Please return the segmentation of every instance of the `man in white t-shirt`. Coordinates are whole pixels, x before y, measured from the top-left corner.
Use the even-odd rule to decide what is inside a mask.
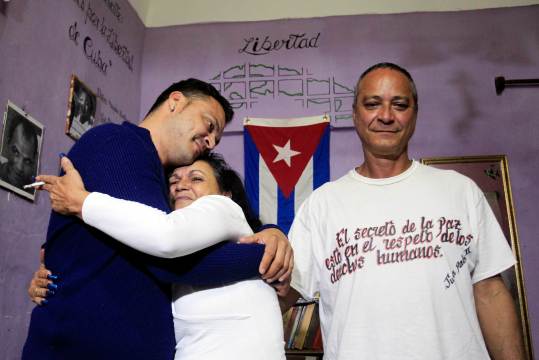
[[[419,359],[477,360],[486,359],[523,359],[523,350],[514,303],[499,274],[516,263],[511,250],[483,194],[473,181],[453,171],[446,171],[424,166],[408,158],[408,143],[414,131],[418,109],[417,91],[409,72],[395,64],[381,63],[371,67],[362,74],[356,86],[354,106],[354,123],[364,151],[364,162],[341,178],[320,187],[303,203],[288,234],[296,257],[290,292],[285,301],[290,305],[301,294],[305,299],[320,293],[320,312],[325,360],[363,359],[372,360]]]

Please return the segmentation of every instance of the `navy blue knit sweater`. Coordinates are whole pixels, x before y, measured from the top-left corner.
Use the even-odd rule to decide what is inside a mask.
[[[59,277],[57,294],[49,298],[48,305],[35,308],[32,314],[28,337],[23,352],[23,359],[173,359],[175,344],[171,311],[171,282],[208,286],[222,285],[258,276],[258,268],[264,248],[257,245],[240,245],[229,242],[219,244],[190,256],[174,259],[160,259],[134,251],[83,223],[78,218],[63,216],[52,212],[45,246],[46,267]],[[88,191],[98,191],[116,197],[139,202],[170,212],[166,179],[156,150],[146,129],[127,123],[121,125],[107,124],[91,129],[75,144],[68,155],[81,174]]]

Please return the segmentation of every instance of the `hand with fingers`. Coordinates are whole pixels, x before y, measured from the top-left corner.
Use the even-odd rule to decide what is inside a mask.
[[[277,228],[267,228],[255,234],[240,239],[239,243],[256,243],[265,245],[265,251],[262,260],[260,264],[259,271],[263,279],[270,284],[276,281],[281,282],[289,281],[293,268],[293,250],[285,234]]]
[[[52,280],[57,280],[57,277],[53,275],[49,270],[45,268],[44,261],[44,249],[41,249],[40,254],[40,264],[39,269],[35,272],[28,289],[28,293],[31,301],[39,305],[45,305],[48,301],[46,298],[49,296],[54,295],[58,287]]]
[[[85,189],[82,179],[79,173],[74,167],[72,163],[65,155],[61,160],[61,166],[65,173],[63,176],[43,175],[36,176],[36,180],[46,182],[39,189],[48,191],[53,210],[64,215],[74,215],[81,217],[83,202],[89,194]]]

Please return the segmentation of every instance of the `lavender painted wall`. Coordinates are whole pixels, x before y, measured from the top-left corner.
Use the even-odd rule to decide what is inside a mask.
[[[207,24],[147,29],[143,54],[141,116],[145,113],[160,90],[172,81],[192,76],[214,81],[239,108],[235,122],[230,125],[219,149],[238,170],[243,170],[242,136],[236,131],[241,129],[241,119],[246,116],[291,117],[327,112],[343,120],[336,121],[331,136],[331,175],[334,180],[362,161],[360,145],[354,130],[350,129],[350,92],[358,76],[368,65],[381,61],[391,61],[401,64],[410,70],[416,81],[419,91],[420,110],[416,133],[411,144],[412,157],[495,154],[507,154],[522,252],[534,348],[539,352],[539,270],[535,204],[539,203],[539,191],[535,179],[539,172],[538,153],[539,126],[537,119],[539,92],[538,88],[508,89],[500,96],[495,96],[494,77],[500,75],[510,78],[537,78],[539,74],[539,6],[524,7],[449,13],[423,13],[334,17],[303,20],[289,20],[247,23]],[[274,50],[264,55],[253,55],[243,51],[247,39],[258,37],[260,43],[268,36],[272,44],[293,34],[304,34],[309,40],[320,34],[315,47],[307,49]]]
[[[144,26],[126,0],[107,1],[112,7],[107,7],[105,1],[63,0],[48,0],[40,1],[18,0],[0,4],[0,106],[3,112],[8,99],[26,111],[45,126],[41,164],[41,172],[55,174],[58,170],[58,153],[67,151],[73,145],[73,140],[64,134],[70,77],[73,72],[94,91],[102,94],[98,100],[96,118],[98,122],[112,121],[119,122],[122,117],[138,121],[140,94],[140,74]],[[40,244],[44,242],[50,209],[49,201],[44,194],[38,195],[34,204],[4,189],[0,188],[0,335],[0,359],[18,359],[25,339],[30,313],[33,307],[26,294],[27,285],[32,274],[37,269]],[[116,33],[116,42],[128,50],[133,59],[125,62],[113,52],[107,41],[106,36],[112,41]],[[88,53],[96,59],[98,50],[100,57],[107,65],[106,75],[87,58]],[[86,43],[86,54],[84,48],[85,37],[91,37]],[[99,31],[104,30],[105,37]]]
[[[525,272],[535,349],[539,349],[539,286],[537,282],[539,247],[535,240],[533,205],[539,201],[539,191],[533,181],[539,170],[537,159],[539,127],[533,116],[538,111],[539,92],[535,89],[507,89],[500,98],[494,93],[493,78],[499,74],[510,78],[537,77],[539,58],[538,6],[469,12],[355,16],[245,23],[195,25],[146,30],[125,0],[111,1],[121,7],[121,23],[103,1],[93,0],[30,1],[19,0],[0,5],[0,106],[4,107],[9,98],[46,126],[41,161],[42,173],[57,172],[57,153],[68,149],[74,142],[64,134],[69,75],[75,73],[94,90],[102,92],[97,111],[98,121],[119,121],[122,116],[135,122],[143,116],[159,92],[172,81],[191,76],[214,81],[240,108],[219,149],[238,170],[243,170],[243,154],[240,119],[246,116],[292,117],[328,112],[335,120],[331,143],[332,179],[337,178],[362,161],[361,148],[350,122],[351,88],[362,69],[377,61],[394,61],[407,67],[415,77],[420,93],[420,114],[411,152],[414,157],[504,153],[508,156]],[[38,262],[38,247],[43,241],[48,219],[49,204],[45,196],[39,196],[34,204],[4,190],[0,189],[0,324],[0,359],[17,359],[23,343],[32,306],[26,296],[26,285]],[[253,55],[238,51],[245,47],[245,39],[269,36],[273,41],[304,33],[314,47],[307,49],[280,49],[265,55]],[[86,16],[93,12],[118,34],[118,41],[127,46],[134,58],[132,71],[112,51],[104,38]],[[102,58],[111,61],[106,76],[86,58],[82,44],[86,36],[93,38],[95,51],[100,50]],[[78,45],[69,38],[69,29],[77,21]]]

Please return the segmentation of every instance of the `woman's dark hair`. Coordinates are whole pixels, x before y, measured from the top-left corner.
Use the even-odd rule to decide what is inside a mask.
[[[230,167],[219,153],[207,153],[196,159],[209,164],[212,168],[218,184],[220,191],[224,193],[227,192],[231,194],[231,199],[241,207],[248,223],[253,231],[256,232],[263,225],[259,219],[254,213],[248,201],[243,183],[237,172],[230,168]]]

